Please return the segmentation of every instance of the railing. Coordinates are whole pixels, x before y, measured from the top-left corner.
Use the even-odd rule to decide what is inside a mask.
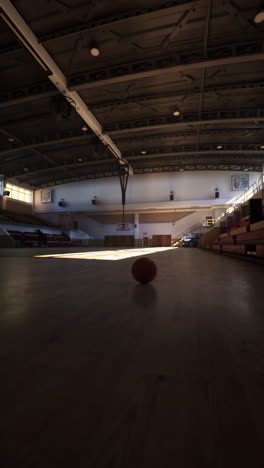
[[[174,242],[173,243],[174,246],[177,246],[182,240],[185,234],[189,233],[192,234],[200,232],[202,233],[207,231],[208,230],[203,228],[213,227],[215,219],[211,219],[209,220],[204,221],[204,223],[196,224],[190,227],[186,230],[182,232],[177,236],[179,239],[178,241]]]
[[[205,220],[202,224],[197,224],[179,234],[179,240],[172,245],[176,246],[180,243],[185,233],[193,233],[199,229],[201,233],[204,227],[210,227],[214,227],[213,226],[235,210],[237,208],[247,201],[252,198],[255,194],[264,189],[264,174],[262,174],[258,181],[254,182],[246,191],[232,202],[232,206],[229,206],[218,218],[214,219],[213,218]]]
[[[233,212],[240,206],[247,201],[252,198],[255,194],[264,189],[264,174],[262,174],[258,181],[254,182],[246,191],[232,202],[232,206],[228,207],[215,221],[215,224],[220,221],[225,217]]]
[[[0,237],[2,235],[12,237],[10,235],[4,227],[0,226]]]
[[[216,220],[213,218],[209,219],[208,221],[208,219],[205,221],[204,222],[202,225],[204,227],[211,227],[215,224]]]

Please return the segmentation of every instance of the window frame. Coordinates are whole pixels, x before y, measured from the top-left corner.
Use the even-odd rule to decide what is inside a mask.
[[[4,190],[9,190],[10,194],[8,198],[15,200],[19,202],[29,204],[27,205],[32,205],[33,203],[33,191],[20,186],[19,186],[6,182]],[[29,199],[31,201],[26,201]]]

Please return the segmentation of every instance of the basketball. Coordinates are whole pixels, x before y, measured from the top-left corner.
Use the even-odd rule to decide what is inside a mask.
[[[157,268],[155,263],[151,259],[144,257],[142,257],[138,259],[133,263],[131,272],[135,280],[143,284],[145,284],[151,282],[155,277],[157,273]]]

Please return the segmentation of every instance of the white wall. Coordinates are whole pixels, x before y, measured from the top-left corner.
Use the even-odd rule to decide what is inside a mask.
[[[214,216],[213,216],[216,220],[224,211],[225,213],[225,209],[223,208],[216,208],[214,211]]]
[[[209,214],[213,216],[213,211],[201,210],[190,214],[179,220],[174,223],[143,223],[139,225],[139,231],[138,238],[141,239],[145,236],[150,238],[154,235],[159,234],[170,234],[174,238],[178,238],[180,234],[187,231],[196,224],[201,224]],[[78,220],[80,230],[86,232],[89,236],[89,238],[96,239],[103,239],[107,235],[135,235],[135,228],[134,224],[129,224],[130,231],[117,231],[117,224],[106,224],[100,223],[84,215],[75,215]]]
[[[79,229],[89,234],[89,238],[90,237],[94,239],[103,239],[104,237],[104,225],[95,221],[90,218],[86,216],[78,216],[78,225]]]
[[[138,237],[142,238],[145,234],[149,237],[156,234],[171,234],[173,238],[177,238],[180,234],[189,230],[192,226],[203,222],[207,216],[218,216],[223,209],[210,209],[210,206],[219,203],[223,205],[228,201],[238,197],[242,192],[231,190],[231,175],[240,173],[233,171],[188,171],[182,172],[130,176],[128,183],[127,196],[127,209],[131,208],[134,212],[143,208],[142,203],[151,203],[156,208],[157,212],[162,210],[161,205],[166,201],[172,209],[180,208],[180,204],[186,202],[190,205],[198,206],[200,200],[200,207],[208,205],[209,208],[195,212],[174,223],[139,224]],[[64,213],[67,219],[67,212],[72,213],[74,220],[78,221],[78,228],[88,234],[92,239],[103,239],[105,235],[135,235],[134,223],[130,225],[130,231],[116,231],[117,224],[102,224],[88,217],[85,212],[100,210],[111,210],[115,204],[117,210],[121,209],[121,191],[118,178],[115,177],[67,184],[53,187],[53,203],[41,203],[40,198],[41,190],[35,191],[35,212],[54,222],[58,222],[57,216]],[[260,177],[260,173],[253,172],[249,174],[250,185]],[[175,207],[172,202],[168,202],[171,189],[174,191]],[[214,200],[214,193],[216,186],[220,192],[220,199]],[[67,205],[62,208],[58,206],[58,202],[63,198]],[[92,205],[93,196],[97,197],[98,205]]]
[[[225,199],[231,199],[239,196],[242,192],[231,190],[231,176],[240,172],[232,171],[186,171],[182,172],[136,175],[129,178],[127,190],[127,203],[158,202],[168,201],[171,189],[174,191],[174,199],[177,201],[203,200],[214,199],[214,191],[217,186],[220,192],[220,198]],[[121,191],[118,177],[107,178],[66,184],[53,187],[53,203],[41,203],[40,198],[41,189],[35,192],[35,213],[58,211],[56,212],[74,211],[89,211],[93,206],[91,201],[96,195],[99,205],[121,204]],[[250,185],[260,177],[260,173],[256,172],[249,172]],[[66,203],[65,208],[58,207],[58,202],[63,198]]]
[[[100,223],[84,215],[76,215],[75,218],[78,222],[78,226],[81,231],[88,233],[90,238],[97,239],[102,239],[108,235],[134,235],[135,231],[134,224],[129,224],[130,231],[117,231],[117,224],[106,224]]]
[[[179,220],[174,223],[141,224],[139,230],[139,238],[148,237],[152,237],[152,235],[161,234],[170,234],[174,238],[178,238],[182,234],[187,231],[193,226],[197,224],[202,224],[206,217],[210,215],[210,212],[206,211],[198,211],[193,213],[192,213]]]

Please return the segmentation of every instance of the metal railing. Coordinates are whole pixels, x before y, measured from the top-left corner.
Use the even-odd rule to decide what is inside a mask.
[[[240,206],[247,201],[252,198],[255,194],[264,189],[264,174],[262,174],[258,181],[254,182],[244,193],[232,201],[232,205],[227,208],[218,218],[214,219],[214,218],[205,220],[202,224],[198,224],[194,225],[188,229],[179,234],[179,240],[173,243],[174,247],[175,246],[179,245],[183,238],[184,234],[188,233],[201,232],[205,232],[204,228],[211,228],[215,226],[218,222],[222,221],[225,217],[234,211]],[[206,229],[206,233],[208,230]]]
[[[232,201],[232,205],[230,206],[216,219],[214,224],[215,224],[221,221],[228,215],[232,213],[240,206],[247,201],[252,198],[255,194],[264,189],[264,174],[262,174],[258,181],[256,181],[247,189],[246,189],[244,193],[234,200]]]
[[[204,227],[212,227],[215,223],[217,221],[213,218],[210,219],[205,221],[204,221],[202,225]]]
[[[215,219],[211,219],[209,220],[207,220],[202,223],[196,224],[190,227],[182,232],[177,236],[178,240],[176,241],[174,240],[172,244],[173,246],[177,246],[183,239],[184,235],[188,233],[188,234],[192,234],[199,233],[203,234],[209,230],[207,228],[213,227]]]

